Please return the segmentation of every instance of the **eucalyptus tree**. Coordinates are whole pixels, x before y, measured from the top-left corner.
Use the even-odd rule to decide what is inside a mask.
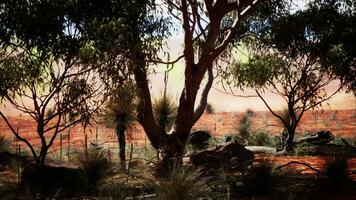
[[[38,151],[31,139],[23,136],[21,126],[17,127],[9,121],[2,111],[0,115],[17,139],[25,143],[30,150],[37,165],[43,166],[48,152],[60,132],[87,119],[97,111],[105,98],[102,94],[104,84],[96,74],[92,73],[93,66],[86,64],[88,57],[92,58],[93,53],[87,39],[82,36],[74,21],[69,18],[69,13],[73,11],[72,1],[59,1],[16,0],[12,1],[0,1],[0,93],[1,101],[9,102],[15,109],[31,117],[36,123],[36,135],[40,140],[40,147]],[[69,115],[70,119],[68,124],[63,122],[64,115]]]
[[[169,11],[169,15],[177,21],[181,26],[181,32],[183,32],[183,54],[176,59],[165,63],[171,64],[180,59],[184,59],[184,85],[179,98],[177,114],[171,130],[167,133],[162,131],[155,120],[152,105],[151,95],[147,76],[148,70],[148,65],[152,59],[147,59],[146,55],[143,50],[145,42],[144,38],[140,38],[139,30],[135,26],[140,23],[141,18],[132,18],[131,30],[137,30],[133,32],[134,49],[130,52],[135,61],[133,74],[138,88],[139,93],[138,120],[143,127],[153,147],[161,151],[163,158],[162,162],[168,164],[172,158],[176,158],[180,159],[184,152],[183,151],[192,127],[202,115],[207,104],[208,95],[213,82],[213,69],[218,67],[222,63],[222,58],[229,60],[229,50],[233,42],[242,34],[241,23],[257,9],[257,6],[263,1],[257,0],[236,1],[224,0],[215,1],[209,0],[200,1],[192,0],[173,1],[175,0],[164,0],[162,5]],[[198,94],[202,95],[197,103]],[[202,81],[206,75],[208,81]]]
[[[227,82],[237,87],[245,88],[247,87],[254,88],[257,94],[272,114],[281,121],[288,132],[285,138],[286,150],[292,150],[295,131],[302,117],[306,111],[316,108],[329,99],[344,87],[353,89],[354,79],[350,79],[355,73],[354,63],[356,56],[353,52],[355,47],[349,44],[344,40],[354,34],[356,29],[351,25],[355,18],[354,13],[345,12],[351,7],[342,8],[333,3],[347,1],[316,1],[307,5],[306,9],[291,13],[291,7],[285,7],[286,10],[275,15],[259,18],[251,19],[250,31],[242,41],[249,53],[246,61],[237,61],[227,72],[225,78]],[[285,101],[288,112],[288,119],[271,107],[269,100],[263,96],[264,90],[281,96]],[[327,88],[334,84],[334,88],[327,92]],[[326,14],[333,14],[332,19]],[[341,19],[346,20],[340,24]],[[355,39],[350,38],[350,43]]]

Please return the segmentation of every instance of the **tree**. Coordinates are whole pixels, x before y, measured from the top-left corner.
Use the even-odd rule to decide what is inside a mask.
[[[183,55],[176,60],[183,58],[185,62],[184,83],[184,87],[181,93],[176,118],[169,134],[162,132],[154,117],[151,97],[147,75],[147,65],[149,60],[144,52],[144,39],[139,37],[137,26],[139,18],[132,18],[131,29],[135,48],[131,49],[132,60],[135,60],[133,73],[139,92],[138,120],[143,127],[153,147],[161,151],[161,155],[163,155],[163,163],[169,164],[174,157],[180,159],[183,153],[191,128],[202,115],[206,106],[209,92],[213,82],[213,68],[217,66],[218,60],[223,53],[228,53],[229,45],[241,35],[240,24],[244,19],[256,10],[257,6],[261,1],[232,1],[226,0],[210,1],[212,0],[198,1],[189,0],[175,1],[168,0],[163,1],[171,16],[181,22],[184,35],[184,46]],[[201,94],[200,102],[195,106],[199,90]],[[207,73],[208,81],[204,84],[203,79]],[[166,63],[170,64],[174,63],[174,60]]]
[[[14,1],[0,1],[0,48],[0,97],[11,104],[14,108],[28,115],[35,121],[37,126],[36,133],[42,143],[38,152],[29,139],[22,136],[20,129],[13,126],[4,114],[0,112],[1,116],[17,139],[25,143],[30,150],[37,165],[44,166],[48,151],[53,144],[58,134],[69,127],[79,123],[86,119],[96,112],[102,103],[101,97],[103,85],[98,81],[98,77],[93,75],[91,67],[83,64],[83,57],[87,57],[88,47],[86,41],[81,38],[73,28],[74,24],[66,15],[70,7],[66,7],[68,2],[44,1],[28,1],[18,0]],[[63,117],[68,114],[70,118],[70,123],[63,123]]]
[[[105,120],[107,124],[115,129],[118,138],[119,144],[119,154],[120,160],[122,164],[121,166],[126,166],[125,147],[126,149],[126,135],[128,131],[132,128],[132,124],[135,122],[136,108],[136,103],[135,89],[134,84],[130,83],[126,85],[118,88],[117,88],[110,97],[110,99],[106,107]]]
[[[314,57],[319,57],[324,68],[328,69],[338,77],[343,87],[350,91],[356,92],[356,44],[356,6],[355,1],[343,0],[316,0],[309,3],[306,10],[300,13],[300,17],[305,19],[305,26],[310,29],[313,34],[315,44],[310,46],[310,51]],[[291,34],[290,38],[295,38],[295,36],[301,33],[300,30]],[[281,45],[287,41],[280,41]]]
[[[304,113],[309,110],[316,108],[340,91],[342,85],[337,87],[336,89],[328,94],[326,91],[327,86],[339,79],[337,74],[330,70],[330,67],[324,67],[326,56],[316,50],[320,46],[318,34],[314,31],[316,27],[310,25],[317,16],[310,16],[310,10],[293,13],[285,12],[270,19],[268,25],[262,28],[253,30],[245,39],[245,43],[250,51],[246,62],[237,62],[230,70],[225,78],[231,83],[239,87],[249,87],[254,88],[257,94],[272,114],[282,122],[287,132],[287,136],[284,138],[286,143],[285,150],[292,150],[295,131]],[[288,117],[283,116],[286,114],[276,112],[270,105],[267,100],[263,95],[263,91],[268,91],[282,97],[285,101],[288,112]],[[338,52],[332,52],[332,50],[328,52],[328,58],[338,56]],[[329,62],[332,66],[338,65],[337,60],[333,63]],[[337,41],[334,41],[334,47],[337,47]],[[259,23],[266,23],[262,19]]]

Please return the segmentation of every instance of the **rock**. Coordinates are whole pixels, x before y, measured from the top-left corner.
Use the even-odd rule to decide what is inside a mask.
[[[38,167],[33,165],[27,167],[22,171],[21,184],[27,186],[32,194],[36,194],[37,193],[45,195],[51,195],[55,194],[59,192],[60,196],[70,196],[75,195],[84,194],[87,187],[87,182],[83,175],[82,170],[78,168],[59,166],[53,166],[47,165],[42,167]]]
[[[262,146],[245,146],[245,148],[255,153],[270,154],[275,154],[277,153],[277,149],[272,147]]]
[[[216,170],[222,168],[222,167],[228,170],[232,170],[243,171],[245,167],[251,164],[254,158],[254,155],[252,151],[248,150],[243,146],[235,142],[229,142],[222,145],[209,149],[205,150],[189,155],[190,163],[195,167],[203,167],[209,169],[214,169]]]
[[[192,146],[195,148],[201,150],[207,148],[209,140],[210,140],[212,136],[207,132],[205,131],[196,131],[192,133],[191,133],[188,140],[188,144],[194,145]]]
[[[310,144],[320,145],[322,144],[326,144],[335,139],[334,135],[329,131],[323,130],[324,131],[319,131],[308,136],[298,139],[296,143],[299,143],[306,142]]]

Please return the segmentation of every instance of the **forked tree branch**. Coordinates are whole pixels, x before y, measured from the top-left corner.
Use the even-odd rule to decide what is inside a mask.
[[[258,91],[257,88],[255,91],[260,98],[266,106],[270,112],[282,122],[285,126],[286,127],[290,126],[289,125],[283,118],[284,117],[282,117],[275,112],[273,110],[262,96]]]
[[[208,69],[208,80],[202,92],[202,93],[199,106],[197,108],[194,113],[193,120],[193,124],[195,124],[197,122],[204,112],[205,108],[207,104],[208,95],[213,83],[214,78],[213,73],[212,67],[211,65]]]
[[[29,142],[28,140],[24,138],[19,135],[18,131],[15,131],[15,130],[11,124],[10,124],[8,120],[0,110],[0,114],[3,119],[17,139],[23,142],[28,146],[36,161],[37,161],[38,158],[36,153],[33,147]]]

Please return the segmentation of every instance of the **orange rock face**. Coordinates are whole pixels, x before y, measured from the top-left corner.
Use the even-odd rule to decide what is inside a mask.
[[[297,135],[307,131],[312,132],[320,130],[330,130],[336,137],[356,138],[356,109],[351,110],[325,110],[309,111],[305,113],[297,130]],[[195,130],[207,130],[215,136],[220,136],[230,134],[236,134],[239,122],[244,113],[240,112],[224,113],[209,114],[205,113],[192,129]],[[267,111],[255,112],[251,119],[252,123],[252,128],[257,131],[264,130],[273,135],[277,135],[281,133],[283,128],[279,121]],[[102,124],[95,125],[87,128],[86,132],[88,135],[88,141],[93,142],[104,143],[110,146],[117,146],[117,139],[114,130]],[[36,125],[32,119],[28,117],[10,117],[9,120],[15,129],[24,137],[29,139],[32,144],[39,145],[40,141],[36,133]],[[80,124],[70,129],[69,140],[68,135],[69,130],[62,132],[62,145],[65,146],[70,142],[72,146],[78,146],[83,145],[84,137],[84,129]],[[134,143],[134,146],[148,144],[149,142],[143,131],[142,127],[138,124],[135,124],[132,129],[127,135],[130,143]],[[0,118],[0,133],[16,142],[16,140],[4,121]],[[59,134],[52,149],[58,149],[60,144],[60,136]],[[47,138],[51,136],[49,132]]]

